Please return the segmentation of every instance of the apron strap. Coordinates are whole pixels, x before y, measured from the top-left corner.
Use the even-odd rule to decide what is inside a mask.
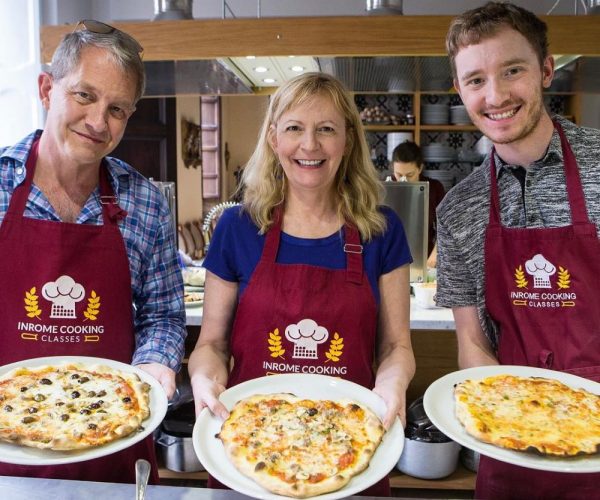
[[[587,224],[589,222],[582,185],[576,159],[561,125],[555,121],[554,125],[560,137],[564,164],[567,190],[571,211],[572,221],[573,225],[580,224]]]
[[[118,203],[118,198],[115,194],[109,179],[108,171],[108,167],[105,160],[103,160],[100,169],[99,189],[100,191],[100,201],[103,213],[103,219],[105,224],[115,224],[127,216],[127,211],[121,208]]]
[[[363,248],[357,228],[353,225],[346,223],[344,227],[345,236],[344,241],[344,251],[346,254],[346,281],[358,284],[362,283],[363,273],[363,257],[362,259]],[[283,218],[283,207],[280,205],[274,209],[274,222],[271,228],[267,231],[264,248],[261,257],[261,261],[275,263],[280,241],[282,220]]]
[[[283,208],[280,204],[274,208],[274,221],[272,226],[266,233],[265,245],[260,259],[271,263],[275,263],[280,241]]]
[[[14,189],[9,206],[6,213],[15,216],[22,217],[24,213],[33,182],[38,155],[39,145],[39,137],[32,144],[31,148],[26,161],[26,173],[25,180],[18,186]],[[102,207],[104,224],[113,224],[125,218],[128,213],[118,205],[118,200],[110,183],[108,173],[108,168],[104,159],[100,166],[99,179],[100,201]]]
[[[358,229],[353,225],[346,223],[344,227],[345,231],[345,238],[344,251],[346,254],[346,281],[358,284],[362,284],[363,272],[363,245],[361,244]]]
[[[39,136],[33,142],[28,155],[25,166],[26,172],[25,180],[18,186],[14,190],[7,210],[7,214],[20,217],[23,216],[33,180],[38,155],[39,143]]]
[[[575,156],[565,135],[561,125],[556,121],[554,121],[554,126],[558,133],[561,141],[567,194],[571,211],[572,223],[577,233],[579,227],[586,224],[590,224],[585,203],[585,199],[578,168]],[[495,160],[495,147],[493,147],[490,156],[490,199],[489,226],[500,226],[500,208],[497,178]]]

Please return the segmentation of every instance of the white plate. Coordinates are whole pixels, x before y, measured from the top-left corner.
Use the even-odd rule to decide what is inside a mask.
[[[194,292],[204,292],[204,287],[202,286],[196,286],[188,285],[184,285],[184,291],[185,293]]]
[[[185,307],[188,308],[194,308],[203,306],[204,301],[202,300],[198,301],[193,301],[185,302]]]
[[[0,442],[0,461],[8,463],[26,465],[55,465],[79,462],[93,459],[108,455],[127,448],[140,441],[153,432],[161,423],[169,406],[166,394],[159,382],[147,373],[133,366],[109,359],[81,356],[55,356],[51,357],[36,358],[17,362],[0,367],[0,376],[17,367],[24,367],[33,368],[45,365],[59,365],[73,363],[81,363],[87,365],[101,364],[126,372],[134,373],[151,386],[150,395],[150,417],[143,422],[143,430],[102,446],[85,450],[63,451],[46,450],[14,445],[9,443]]]
[[[550,471],[579,473],[600,472],[600,452],[594,455],[573,457],[568,458],[545,456],[531,452],[515,451],[482,442],[469,435],[455,416],[453,389],[454,385],[467,379],[479,379],[500,374],[508,374],[526,377],[543,377],[557,380],[575,389],[584,389],[595,394],[600,394],[600,384],[584,378],[561,372],[539,368],[509,365],[496,365],[471,368],[450,373],[432,383],[425,392],[423,403],[425,411],[434,425],[445,434],[462,445],[489,457],[512,464],[535,469]]]
[[[371,391],[357,384],[337,378],[322,375],[304,374],[280,374],[253,379],[226,390],[220,396],[220,400],[229,410],[240,399],[256,394],[287,392],[304,398],[319,399],[335,399],[348,398],[353,399],[369,407],[382,419],[385,412],[385,405],[382,399]],[[272,500],[290,498],[268,492],[252,480],[241,473],[231,464],[225,453],[222,443],[215,435],[220,431],[222,422],[205,408],[200,414],[195,424],[193,432],[193,445],[200,461],[207,471],[219,481],[236,491],[256,498]],[[362,491],[386,476],[398,462],[404,445],[404,431],[398,418],[384,436],[367,469],[355,477],[341,490],[318,496],[319,500],[331,500],[346,497]]]

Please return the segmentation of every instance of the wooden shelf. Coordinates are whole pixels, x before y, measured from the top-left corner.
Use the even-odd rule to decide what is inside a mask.
[[[446,478],[431,480],[418,479],[404,474],[394,469],[390,474],[390,483],[392,488],[403,489],[463,490],[475,490],[475,484],[476,474],[466,469],[460,463],[457,470],[451,475]],[[208,478],[208,473],[204,471],[183,473],[172,471],[163,467],[159,467],[159,475],[161,479],[188,481],[191,480],[206,481]]]
[[[365,124],[364,127],[365,131],[374,132],[384,132],[407,131],[415,131],[415,125],[373,125],[369,124],[369,125]]]

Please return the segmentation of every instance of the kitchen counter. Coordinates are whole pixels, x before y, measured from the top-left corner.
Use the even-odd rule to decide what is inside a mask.
[[[455,330],[454,318],[450,309],[445,308],[425,309],[416,304],[414,298],[411,297],[410,322],[410,330]],[[187,326],[200,326],[202,322],[203,307],[188,307],[186,310]]]
[[[5,476],[0,476],[0,489],[3,498],[8,498],[12,500],[79,500],[93,498],[98,498],[114,500],[130,500],[135,498],[135,485],[67,480],[28,478]],[[168,486],[155,486],[149,485],[146,490],[146,500],[171,500],[200,499],[221,500],[232,499],[236,500],[246,499],[251,497],[228,490],[219,490],[203,488]],[[352,498],[377,498],[375,497],[348,497]]]

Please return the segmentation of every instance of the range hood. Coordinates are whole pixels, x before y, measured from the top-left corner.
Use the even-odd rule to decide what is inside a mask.
[[[451,87],[450,72],[444,45],[446,31],[452,16],[349,16],[307,18],[301,17],[248,19],[195,20],[113,23],[119,28],[133,35],[143,45],[148,77],[147,96],[262,93],[271,91],[269,84],[257,85],[242,63],[248,57],[268,58],[282,67],[289,56],[309,58],[313,67],[339,77],[351,90],[362,92],[398,92],[420,90],[447,90]],[[569,56],[569,63],[558,72],[555,91],[600,92],[600,45],[596,37],[600,30],[600,16],[542,16],[549,28],[551,52]],[[73,29],[73,25],[41,26],[42,62],[48,62],[61,37]]]

